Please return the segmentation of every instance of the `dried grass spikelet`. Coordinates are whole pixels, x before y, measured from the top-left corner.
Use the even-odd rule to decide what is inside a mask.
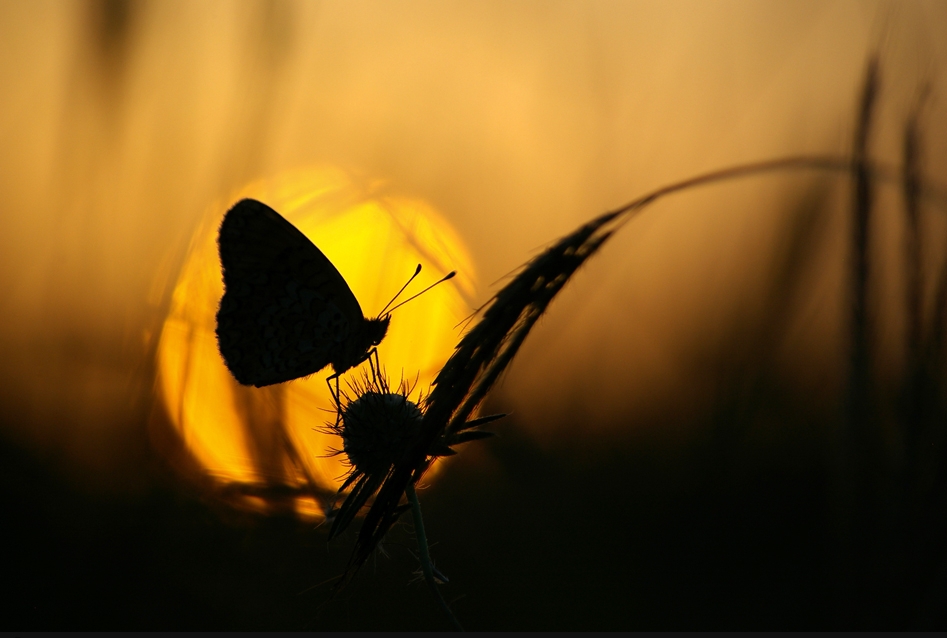
[[[391,463],[383,472],[379,466],[369,475],[355,467],[342,488],[354,486],[339,511],[330,533],[332,537],[343,530],[372,495],[377,494],[363,522],[349,567],[342,582],[364,562],[407,506],[399,504],[407,487],[416,483],[437,457],[453,453],[449,446],[490,435],[476,429],[502,415],[470,419],[490,389],[513,358],[529,332],[549,304],[575,272],[611,235],[618,226],[629,218],[627,207],[599,217],[558,242],[525,266],[484,308],[481,320],[461,339],[454,353],[436,377],[433,391],[419,402],[422,417],[411,448],[397,450],[398,461]],[[412,421],[412,430],[418,425]]]
[[[343,504],[331,534],[340,533],[371,496],[375,497],[361,527],[353,554],[341,584],[361,566],[407,506],[399,504],[409,486],[417,483],[436,457],[439,446],[468,430],[484,423],[485,419],[468,420],[512,360],[535,323],[581,265],[598,251],[614,232],[649,205],[666,196],[703,185],[772,172],[800,170],[849,174],[892,182],[899,181],[902,172],[869,160],[857,148],[853,156],[819,155],[787,157],[734,166],[696,176],[655,190],[585,224],[555,243],[519,269],[508,284],[480,309],[481,320],[463,336],[454,353],[434,380],[432,392],[418,404],[422,417],[414,444],[384,473],[349,477],[345,486],[355,485]],[[940,206],[947,206],[947,192],[928,179],[918,177],[918,198],[935,200]],[[870,66],[866,101],[870,103],[875,89],[873,61]],[[863,121],[871,112],[866,106],[861,114]]]

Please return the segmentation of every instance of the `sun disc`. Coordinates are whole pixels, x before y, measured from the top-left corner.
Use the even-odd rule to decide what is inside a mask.
[[[158,392],[172,427],[192,460],[226,492],[247,495],[242,499],[252,510],[286,507],[286,494],[290,494],[288,509],[304,517],[321,518],[323,509],[312,501],[313,487],[330,498],[347,470],[342,456],[326,456],[343,444],[324,429],[326,422],[335,419],[326,378],[329,368],[305,378],[257,389],[240,386],[226,368],[216,345],[215,316],[223,291],[215,234],[230,203],[245,197],[260,200],[276,210],[312,240],[341,273],[367,316],[375,316],[421,263],[422,273],[415,282],[425,285],[456,269],[459,275],[394,312],[388,334],[379,347],[380,362],[396,386],[401,376],[425,391],[451,353],[459,335],[455,326],[471,313],[474,289],[473,268],[465,247],[448,223],[423,201],[386,196],[342,170],[331,168],[308,168],[249,184],[226,203],[212,208],[195,236],[174,292],[158,348]],[[341,384],[358,371],[354,369],[342,376]]]

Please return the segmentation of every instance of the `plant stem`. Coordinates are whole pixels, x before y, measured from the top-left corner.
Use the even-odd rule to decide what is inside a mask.
[[[446,614],[456,630],[464,631],[462,626],[452,612],[440,593],[434,574],[434,569],[431,560],[418,498],[413,483],[408,482],[405,492],[410,504],[416,533],[422,572],[426,582],[433,593],[439,605]]]

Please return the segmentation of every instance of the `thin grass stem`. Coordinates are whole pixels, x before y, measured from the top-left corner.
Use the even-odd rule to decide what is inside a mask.
[[[448,617],[451,623],[457,631],[465,631],[447,604],[440,592],[435,578],[433,565],[431,560],[419,502],[413,483],[409,482],[405,488],[405,493],[410,504],[416,533],[419,552],[419,557],[424,578],[440,607]]]

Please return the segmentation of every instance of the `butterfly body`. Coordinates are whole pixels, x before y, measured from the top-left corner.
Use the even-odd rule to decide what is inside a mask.
[[[225,216],[220,228],[218,241],[225,289],[217,315],[216,333],[221,354],[229,370],[241,384],[262,387],[313,374],[331,364],[336,376],[365,360],[371,350],[386,336],[390,315],[372,319],[365,318],[356,298],[338,270],[308,238],[274,210],[256,200],[244,199],[233,206]]]

